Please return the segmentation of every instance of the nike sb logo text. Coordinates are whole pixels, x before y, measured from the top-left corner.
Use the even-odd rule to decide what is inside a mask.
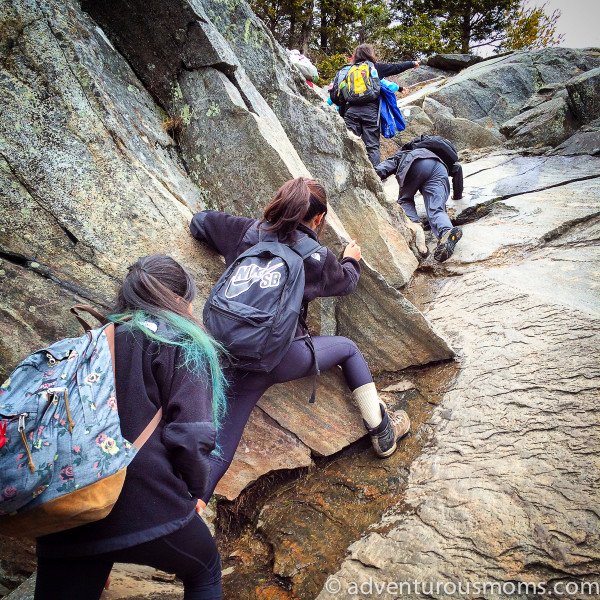
[[[281,272],[278,270],[283,266],[284,262],[280,262],[273,264],[271,260],[265,267],[261,267],[253,263],[246,265],[241,265],[237,267],[228,284],[225,294],[225,298],[233,298],[250,289],[254,283],[259,282],[261,288],[277,287],[281,281]]]

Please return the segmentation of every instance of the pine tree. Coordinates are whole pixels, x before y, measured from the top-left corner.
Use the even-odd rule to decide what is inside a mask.
[[[561,14],[560,10],[554,10],[551,14],[547,14],[545,10],[547,3],[539,7],[529,7],[525,5],[521,6],[510,15],[504,38],[498,46],[498,51],[517,50],[531,50],[560,44],[564,38],[564,34],[556,34],[557,22]]]

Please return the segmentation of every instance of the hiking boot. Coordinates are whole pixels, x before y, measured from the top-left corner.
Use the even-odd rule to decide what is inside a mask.
[[[363,421],[368,432],[375,452],[378,457],[383,458],[391,456],[395,451],[397,447],[397,441],[409,432],[410,428],[410,421],[406,412],[401,410],[395,411],[390,414],[387,411],[385,405],[381,403],[382,422],[376,428],[370,428],[364,420]]]
[[[439,242],[434,252],[434,257],[437,262],[445,262],[453,253],[457,242],[461,239],[462,235],[461,229],[457,227],[453,227],[453,228],[445,232]]]

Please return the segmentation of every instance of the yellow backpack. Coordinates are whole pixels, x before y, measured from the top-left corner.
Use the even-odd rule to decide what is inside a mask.
[[[368,61],[345,67],[340,73],[339,93],[341,94],[345,102],[351,105],[358,105],[365,104],[377,99],[379,97],[381,85],[377,72],[373,64]]]

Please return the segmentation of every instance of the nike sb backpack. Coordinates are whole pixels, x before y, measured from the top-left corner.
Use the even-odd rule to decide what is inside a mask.
[[[63,339],[32,354],[19,364],[0,388],[0,534],[22,537],[36,537],[75,527],[105,517],[111,510],[121,491],[127,467],[160,420],[161,410],[140,436],[132,444],[122,436],[117,408],[114,372],[114,324],[108,324],[103,317],[88,307],[77,306],[72,309],[86,330],[86,334],[78,338]],[[78,308],[89,312],[106,323],[101,327],[92,330],[78,314]]]
[[[280,241],[275,233],[259,230],[259,242],[244,252],[229,266],[213,288],[203,310],[204,324],[213,337],[223,344],[235,361],[236,366],[245,370],[259,372],[270,372],[280,363],[294,339],[302,306],[304,291],[304,261],[322,247],[308,235],[289,245]]]

